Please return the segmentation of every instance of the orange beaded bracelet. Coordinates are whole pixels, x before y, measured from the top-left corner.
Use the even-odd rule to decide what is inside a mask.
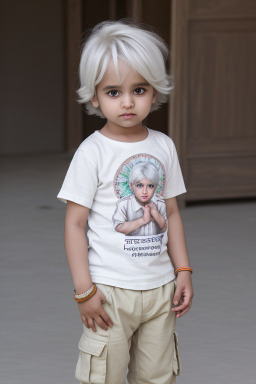
[[[189,267],[182,267],[175,270],[175,275],[179,274],[178,273],[178,272],[183,271],[191,271],[189,272],[193,273],[193,269]]]

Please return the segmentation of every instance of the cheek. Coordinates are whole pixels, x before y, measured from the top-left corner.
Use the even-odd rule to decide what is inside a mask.
[[[135,188],[137,189],[134,189],[134,193],[136,196],[140,196],[141,194],[141,190],[139,188]]]
[[[151,109],[153,104],[151,95],[147,100],[141,107],[145,112],[149,113]]]
[[[100,101],[99,105],[101,109],[101,110],[106,112],[106,114],[111,116],[112,113],[116,114],[116,103],[112,100],[107,100],[109,99],[105,100],[101,103]]]

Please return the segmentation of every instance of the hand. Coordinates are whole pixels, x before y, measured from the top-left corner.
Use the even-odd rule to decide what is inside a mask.
[[[144,212],[143,221],[144,219],[144,225],[149,223],[151,220],[151,210],[149,205],[144,205],[146,206],[142,206],[142,208]]]
[[[182,271],[178,273],[178,274],[176,282],[176,289],[174,294],[173,303],[176,306],[171,310],[175,312],[176,312],[176,316],[177,318],[182,316],[189,311],[190,308],[192,304],[193,294],[192,281],[191,276],[191,272],[187,271]]]
[[[91,328],[94,333],[98,330],[96,330],[95,321],[102,329],[106,330],[113,325],[112,321],[104,309],[103,304],[107,301],[104,295],[98,288],[94,296],[88,300],[78,304],[82,322],[87,328]]]
[[[154,202],[150,202],[149,205],[151,212],[158,212],[157,209],[156,204]]]

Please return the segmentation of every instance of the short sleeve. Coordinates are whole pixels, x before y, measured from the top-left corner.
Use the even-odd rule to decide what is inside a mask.
[[[78,149],[75,154],[71,162],[62,186],[57,198],[66,203],[68,200],[84,206],[91,209],[93,203],[94,197],[96,193],[98,184],[98,177],[97,166],[91,158],[90,159],[84,150]]]
[[[127,216],[126,209],[125,205],[123,201],[119,201],[117,204],[117,206],[115,212],[113,216],[113,223],[114,229],[118,226],[116,225],[122,224],[127,221]]]
[[[159,202],[158,200],[157,208],[159,213],[163,216],[165,220],[167,220],[166,211],[166,205],[164,200],[162,198]]]
[[[170,138],[168,144],[168,145],[170,153],[170,161],[166,176],[166,182],[163,197],[165,199],[171,198],[177,196],[186,192],[186,190],[181,170],[180,166],[176,149],[174,144]]]

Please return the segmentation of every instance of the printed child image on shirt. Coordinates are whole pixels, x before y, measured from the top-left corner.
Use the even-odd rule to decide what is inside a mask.
[[[127,251],[140,251],[131,255],[136,256],[154,256],[158,255],[161,249],[162,237],[167,228],[167,222],[165,202],[161,195],[164,189],[165,177],[164,167],[159,160],[147,154],[139,154],[127,159],[121,166],[116,173],[114,182],[115,194],[119,197],[113,217],[113,226],[115,231],[125,234],[127,236],[125,241],[126,245],[124,248]]]

